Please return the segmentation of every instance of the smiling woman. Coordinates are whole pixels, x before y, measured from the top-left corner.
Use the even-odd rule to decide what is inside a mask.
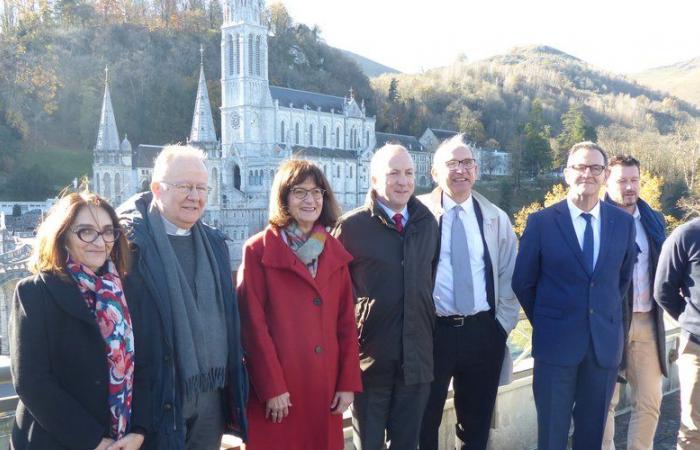
[[[134,350],[134,326],[140,320],[130,311],[123,292],[121,279],[127,268],[127,243],[121,232],[115,211],[104,199],[86,191],[64,195],[39,227],[32,269],[36,275],[23,280],[17,285],[12,306],[9,337],[13,383],[19,399],[12,435],[12,449],[29,449],[88,448],[102,450],[113,444],[118,448],[139,449],[149,425],[146,409],[147,384]]]
[[[361,390],[357,336],[354,318],[354,303],[347,264],[351,258],[339,242],[328,233],[326,228],[335,225],[339,209],[328,182],[320,168],[308,161],[290,160],[283,163],[275,175],[270,200],[270,226],[250,239],[243,250],[243,263],[238,272],[238,290],[241,312],[244,344],[248,352],[247,359],[252,384],[251,398],[248,404],[249,438],[246,444],[250,450],[294,450],[317,449],[339,450],[343,448],[342,414],[352,402],[355,391]]]

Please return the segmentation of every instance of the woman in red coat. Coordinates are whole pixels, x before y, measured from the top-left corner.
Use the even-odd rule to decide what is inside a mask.
[[[291,160],[282,164],[274,179],[270,200],[270,226],[247,241],[243,251],[243,261],[238,274],[238,288],[244,343],[252,390],[248,405],[249,433],[247,448],[251,450],[338,450],[343,449],[342,415],[353,400],[354,392],[361,391],[361,382],[351,282],[347,265],[351,258],[339,242],[325,230],[335,224],[339,209],[323,172],[309,161]]]

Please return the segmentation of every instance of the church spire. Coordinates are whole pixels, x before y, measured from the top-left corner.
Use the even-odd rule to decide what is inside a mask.
[[[119,151],[120,147],[119,138],[110,95],[108,75],[108,68],[105,66],[105,88],[97,139],[95,151]]]
[[[194,113],[189,141],[200,143],[211,143],[217,141],[211,110],[206,81],[204,73],[203,56],[204,51],[202,46],[200,46],[200,71],[198,88]]]

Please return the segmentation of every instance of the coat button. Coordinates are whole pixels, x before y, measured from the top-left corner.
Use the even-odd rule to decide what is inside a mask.
[[[96,380],[95,383],[95,385],[99,386],[103,383],[99,380]]]
[[[589,309],[589,314],[592,315],[594,314],[594,309],[592,308]]]
[[[322,304],[322,300],[319,298],[314,298],[313,300],[313,304],[317,306],[320,306]]]
[[[170,403],[165,403],[163,407],[164,410],[166,411],[170,411],[172,408],[172,404]]]
[[[322,352],[322,347],[319,345],[318,345],[314,348],[314,352],[318,354]]]
[[[171,356],[168,354],[167,354],[163,357],[163,361],[167,363],[171,361]]]
[[[591,282],[590,285],[590,287],[595,287],[595,283],[593,282]]]

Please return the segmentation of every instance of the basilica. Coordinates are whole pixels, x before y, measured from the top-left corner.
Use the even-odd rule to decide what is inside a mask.
[[[350,86],[348,96],[341,97],[274,86],[268,82],[268,29],[262,20],[265,0],[225,0],[221,39],[221,138],[216,135],[202,62],[192,124],[187,143],[205,150],[211,190],[204,220],[227,233],[234,268],[240,261],[242,246],[246,239],[266,226],[269,191],[276,168],[286,158],[310,159],[323,169],[343,210],[347,211],[363,203],[369,187],[369,163],[374,150],[388,142],[401,143],[410,151],[416,164],[416,187],[426,189],[431,186],[430,165],[434,141],[429,140],[442,133],[456,134],[442,130],[427,130],[421,138],[375,132],[375,117],[367,115],[363,101],[356,101]],[[93,189],[117,205],[135,193],[148,189],[154,160],[163,145],[139,145],[133,148],[126,137],[120,139],[112,106],[107,76],[93,164]]]

